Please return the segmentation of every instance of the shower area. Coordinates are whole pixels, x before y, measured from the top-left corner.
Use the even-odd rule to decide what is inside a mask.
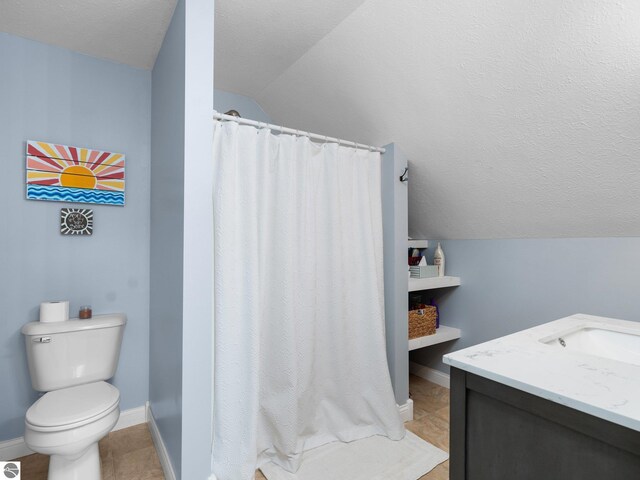
[[[363,445],[363,449],[387,448],[386,444],[370,447],[358,441],[374,438],[400,445],[406,434],[398,407],[407,401],[407,349],[406,322],[395,322],[397,309],[407,308],[393,287],[385,292],[385,281],[395,283],[399,274],[406,278],[406,217],[400,221],[394,213],[396,189],[406,189],[406,160],[399,152],[365,145],[242,118],[236,110],[225,114],[215,113],[213,125],[214,285],[214,357],[212,470],[219,480],[250,480],[259,467],[268,479],[311,479],[320,473],[307,452],[319,452],[328,445]],[[388,478],[419,478],[401,475]],[[324,464],[333,457],[327,452]],[[343,453],[334,454],[337,462]]]
[[[380,148],[252,120],[211,112],[224,96],[213,92],[213,6],[179,2],[152,74],[150,261],[149,418],[160,459],[168,478],[234,480],[296,480],[376,478],[361,467],[368,463],[388,473],[385,480],[415,480],[432,467],[409,468],[401,464],[406,455],[394,451],[408,443],[414,459],[429,458],[429,452],[418,449],[403,425],[409,403],[406,310],[407,183],[400,180],[408,161],[393,144]],[[244,116],[247,97],[228,94],[239,101],[217,111],[237,110]]]

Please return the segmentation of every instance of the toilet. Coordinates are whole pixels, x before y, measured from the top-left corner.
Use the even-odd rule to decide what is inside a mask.
[[[52,323],[32,322],[23,326],[22,332],[25,337],[28,365],[33,389],[46,393],[28,409],[25,419],[25,443],[32,450],[39,453],[50,455],[48,480],[101,480],[98,442],[111,431],[119,419],[119,389],[104,381],[112,378],[116,371],[126,318],[124,314],[97,315],[88,320],[75,319]]]

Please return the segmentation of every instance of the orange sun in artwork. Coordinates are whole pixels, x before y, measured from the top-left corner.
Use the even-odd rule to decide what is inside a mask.
[[[68,187],[91,189],[95,188],[97,182],[94,173],[87,167],[79,165],[65,167],[60,174],[59,181],[61,186]]]

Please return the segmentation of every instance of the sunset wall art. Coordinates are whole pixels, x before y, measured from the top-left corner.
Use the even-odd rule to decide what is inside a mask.
[[[27,199],[99,204],[124,206],[125,202],[125,154],[37,141],[28,141],[26,151],[26,167]]]

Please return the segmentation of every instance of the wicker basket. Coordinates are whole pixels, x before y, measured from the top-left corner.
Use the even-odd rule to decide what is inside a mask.
[[[437,306],[421,304],[417,305],[417,309],[409,311],[408,330],[410,339],[436,334],[437,315],[438,317]]]

